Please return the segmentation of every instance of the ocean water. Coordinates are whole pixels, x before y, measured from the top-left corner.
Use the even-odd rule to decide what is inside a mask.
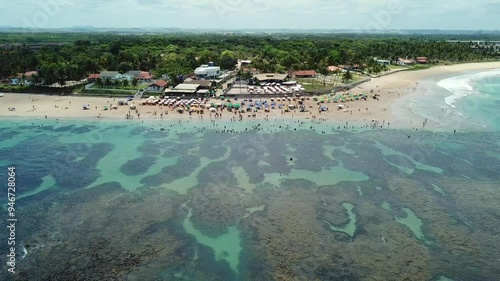
[[[0,246],[1,280],[362,280],[498,280],[500,273],[500,130],[477,131],[450,133],[431,130],[343,129],[326,122],[287,120],[233,122],[173,121],[41,120],[25,118],[0,120],[0,154],[2,219],[7,219],[6,171],[9,166],[16,166],[16,239],[17,251],[16,276],[6,272],[7,243]],[[9,232],[0,230],[0,241],[7,241]],[[460,110],[460,99],[453,104]]]
[[[499,112],[500,104],[500,69],[480,72],[466,72],[450,76],[450,74],[434,76],[420,83],[417,88],[417,92],[406,97],[398,101],[396,111],[403,115],[407,112],[418,115],[423,122],[426,119],[437,124],[430,126],[455,130],[484,130],[493,131],[500,130],[500,116]],[[416,127],[423,127],[420,121],[412,125]]]

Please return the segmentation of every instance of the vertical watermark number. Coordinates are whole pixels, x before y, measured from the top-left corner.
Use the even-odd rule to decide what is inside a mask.
[[[17,219],[15,213],[15,206],[16,178],[16,174],[15,167],[9,167],[7,173],[7,184],[8,190],[7,197],[8,195],[7,222],[7,228],[9,232],[8,241],[7,240],[8,248],[7,261],[8,271],[15,274],[16,258],[16,227]]]

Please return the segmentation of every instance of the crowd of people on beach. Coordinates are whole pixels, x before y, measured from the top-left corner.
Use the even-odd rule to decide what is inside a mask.
[[[349,102],[339,103],[330,101],[342,95],[330,95],[308,97],[304,96],[261,99],[214,99],[198,99],[184,100],[180,98],[172,99],[149,99],[131,102],[130,108],[125,114],[125,119],[129,120],[133,119],[152,120],[158,119],[163,120],[171,115],[168,119],[185,119],[192,120],[195,115],[200,120],[206,118],[214,122],[218,120],[227,120],[231,122],[242,121],[246,118],[268,122],[290,119],[300,119],[312,122],[323,123],[328,121],[338,123],[342,118],[337,114],[331,114],[337,112],[352,115],[356,112],[365,117],[347,118],[355,123],[364,125],[350,126],[347,121],[344,126],[332,126],[331,130],[351,129],[385,129],[390,128],[391,123],[370,118],[372,113],[369,107],[365,107],[361,104],[367,101],[361,97],[358,101],[353,99]],[[123,105],[129,104],[109,98],[103,108],[96,106],[85,105],[84,109],[96,109],[96,118],[110,117],[111,112],[105,114],[105,110],[123,112]],[[66,105],[54,104],[56,111],[65,110],[70,107],[74,108],[70,99]],[[32,103],[32,111],[38,110],[33,96],[27,96]],[[422,123],[422,128],[426,128],[429,120],[425,119]],[[376,111],[387,111],[387,108],[378,106]],[[378,101],[381,94],[371,96]],[[416,87],[409,88],[407,92],[416,91]],[[412,129],[417,130],[411,121],[409,125]],[[50,118],[49,114],[43,114],[44,119]],[[391,92],[399,95],[401,91]],[[317,115],[313,112],[315,107]],[[328,108],[333,105],[334,109]],[[347,91],[343,95],[347,96]],[[350,95],[355,97],[359,95]],[[118,106],[110,106],[114,104]]]

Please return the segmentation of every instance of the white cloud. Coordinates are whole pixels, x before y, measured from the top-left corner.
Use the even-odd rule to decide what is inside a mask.
[[[434,28],[447,29],[460,28],[483,29],[500,29],[496,16],[500,11],[500,0],[490,0],[473,1],[465,0],[299,0],[159,0],[17,0],[15,5],[10,5],[8,14],[4,8],[0,13],[0,25],[18,26],[23,24],[23,18],[31,19],[36,15],[50,12],[51,6],[46,3],[60,3],[59,12],[51,15],[46,27],[58,27],[82,25],[121,27],[132,27],[155,26],[172,27],[176,26],[194,28],[201,27],[228,28],[361,28],[372,21],[377,15],[384,14],[394,2],[403,9],[402,13],[391,14],[390,22],[385,28]]]

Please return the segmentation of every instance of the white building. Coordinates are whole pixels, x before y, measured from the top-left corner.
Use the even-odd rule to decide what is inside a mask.
[[[412,59],[407,59],[399,58],[397,62],[398,65],[401,65],[406,66],[415,64],[415,61]]]
[[[123,75],[121,74],[117,71],[102,71],[99,76],[102,80],[110,79],[111,80],[119,80],[123,78]]]
[[[196,68],[194,72],[198,78],[205,78],[214,79],[218,78],[219,75],[221,75],[220,67],[216,66],[214,66],[213,62],[208,63],[210,64],[204,65],[199,66],[201,67]]]
[[[386,66],[391,64],[391,61],[389,60],[378,59],[376,60],[378,64],[382,65],[386,65]]]

